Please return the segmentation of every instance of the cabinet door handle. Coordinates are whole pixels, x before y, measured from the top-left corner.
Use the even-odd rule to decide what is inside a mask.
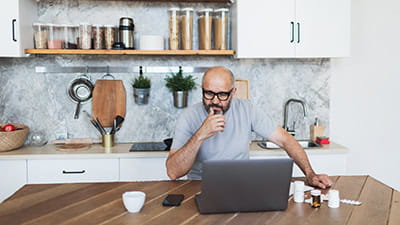
[[[77,171],[67,171],[63,170],[62,173],[65,174],[81,174],[85,173],[85,170]]]
[[[13,19],[12,22],[12,38],[14,42],[17,42],[15,32],[15,27],[16,19]]]
[[[291,43],[295,42],[294,41],[294,22],[293,21],[289,22],[291,23],[291,38],[292,38],[290,42]]]
[[[300,43],[300,23],[297,23],[298,33],[297,43]]]

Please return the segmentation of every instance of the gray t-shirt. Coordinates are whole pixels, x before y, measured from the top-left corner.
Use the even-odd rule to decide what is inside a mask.
[[[255,132],[264,138],[268,138],[272,134],[276,127],[269,116],[255,107],[249,100],[233,98],[229,109],[225,114],[225,128],[223,132],[219,132],[204,141],[201,146],[191,171],[187,174],[189,179],[201,179],[202,169],[202,162],[208,160],[239,159],[249,159],[249,146],[251,139],[251,131]],[[176,150],[182,147],[193,135],[200,127],[208,115],[202,103],[198,103],[184,110],[177,121],[173,141],[171,148]]]

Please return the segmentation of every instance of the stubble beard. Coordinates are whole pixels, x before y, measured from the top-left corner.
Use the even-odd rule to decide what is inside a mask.
[[[208,114],[209,112],[211,107],[219,108],[221,110],[214,110],[214,114],[222,114],[220,113],[224,114],[229,110],[231,103],[232,98],[228,100],[228,104],[224,107],[220,105],[216,104],[206,104],[204,98],[202,99],[203,105],[204,107]]]

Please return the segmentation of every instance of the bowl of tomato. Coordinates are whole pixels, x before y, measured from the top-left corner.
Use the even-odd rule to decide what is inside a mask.
[[[27,138],[29,131],[29,127],[25,125],[21,124],[11,123],[0,123],[0,152],[4,151],[8,151],[17,149],[24,145],[25,142]]]

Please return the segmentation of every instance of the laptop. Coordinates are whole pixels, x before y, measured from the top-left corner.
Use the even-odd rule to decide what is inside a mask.
[[[293,159],[288,158],[282,159],[232,160],[223,160],[207,161],[203,162],[203,174],[202,179],[201,194],[196,195],[196,203],[200,213],[204,214],[215,213],[239,212],[284,210],[287,209],[290,183],[292,175]]]

